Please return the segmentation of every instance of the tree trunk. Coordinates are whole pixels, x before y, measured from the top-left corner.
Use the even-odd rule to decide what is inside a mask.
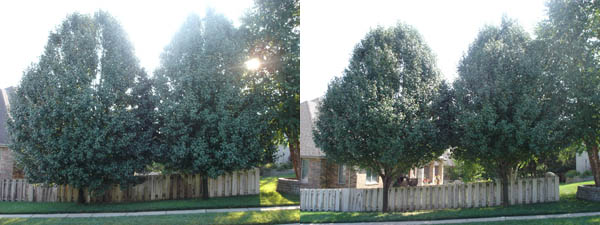
[[[585,142],[589,160],[591,169],[594,177],[595,185],[596,187],[600,187],[600,173],[599,175],[600,169],[600,164],[598,149],[598,145],[593,142],[589,142],[587,141]]]
[[[382,207],[382,212],[388,212],[388,203],[389,189],[391,184],[392,178],[388,176],[382,176],[383,184],[383,191],[382,202],[383,200]]]
[[[509,206],[509,182],[509,176],[510,172],[503,171],[502,173],[501,171],[501,176],[502,194],[502,206],[506,207]]]
[[[202,195],[202,199],[207,199],[209,198],[208,181],[208,176],[204,175],[202,175],[202,191],[203,189]]]
[[[84,195],[84,188],[82,187],[78,189],[78,204],[85,204],[86,202],[86,197]]]
[[[290,157],[292,162],[293,168],[297,179],[300,179],[300,174],[301,170],[300,166],[300,144],[299,139],[294,139],[296,140],[289,140]]]

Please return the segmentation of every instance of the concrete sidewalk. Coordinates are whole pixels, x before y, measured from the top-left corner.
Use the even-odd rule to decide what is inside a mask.
[[[425,224],[445,224],[468,223],[475,223],[494,222],[503,221],[526,220],[544,219],[561,218],[570,218],[592,216],[600,216],[600,212],[591,212],[587,213],[572,213],[564,214],[544,215],[522,216],[497,217],[479,218],[455,219],[442,220],[424,221],[412,221],[392,222],[394,221],[386,222],[376,222],[354,223],[321,223],[318,225],[322,225],[326,224],[331,225],[364,225],[368,224],[383,225],[402,225]]]
[[[130,212],[104,213],[71,213],[49,214],[0,214],[0,218],[74,218],[97,217],[106,217],[129,216],[140,216],[163,215],[193,214],[206,213],[240,212],[259,211],[291,210],[297,209],[301,208],[298,206],[277,206],[273,207],[267,207],[245,208],[210,209],[184,210],[160,211]]]

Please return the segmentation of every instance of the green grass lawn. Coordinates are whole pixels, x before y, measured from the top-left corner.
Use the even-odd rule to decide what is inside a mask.
[[[378,213],[368,212],[301,212],[301,222],[312,222],[316,223],[335,222],[360,222],[393,221],[424,220],[457,219],[462,218],[474,218],[504,216],[534,215],[543,214],[553,214],[600,211],[600,203],[590,202],[576,199],[575,196],[577,186],[583,184],[594,184],[593,181],[569,184],[560,186],[560,202],[523,205],[518,205],[507,207],[499,207],[477,208],[461,209],[429,210],[410,212]]]
[[[167,210],[190,209],[225,208],[257,207],[268,206],[299,205],[299,196],[276,193],[277,177],[263,177],[260,181],[260,195],[212,198],[207,200],[198,199],[182,200],[172,200],[124,203],[115,203],[97,204],[81,205],[74,203],[44,203],[22,202],[0,202],[0,214],[46,213],[63,213],[72,212],[76,213],[91,212],[126,212]],[[281,177],[294,177],[292,173]]]
[[[91,218],[30,218],[24,219],[20,218],[8,219],[0,219],[0,224],[8,224],[12,225],[23,224],[134,224],[138,225],[151,224],[237,224],[265,224],[288,223],[297,223],[299,220],[299,210],[283,210],[279,211],[249,212],[214,213],[177,215],[145,216],[117,217]]]
[[[546,219],[526,220],[504,221],[493,222],[483,223],[489,225],[519,225],[523,224],[528,225],[528,224],[533,225],[562,225],[585,224],[600,224],[600,217],[594,216],[590,217],[567,218],[553,219]],[[481,222],[477,222],[475,223],[465,223],[466,225],[481,224]]]

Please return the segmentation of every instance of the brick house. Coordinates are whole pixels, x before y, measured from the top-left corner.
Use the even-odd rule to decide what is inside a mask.
[[[12,88],[0,89],[0,179],[4,179],[23,178],[23,174],[21,170],[15,168],[14,158],[12,151],[8,148],[9,140],[6,122],[9,116],[8,114],[9,104],[8,99],[9,93],[13,93],[14,88],[10,87]]]
[[[300,188],[379,188],[383,187],[382,179],[373,172],[358,168],[342,165],[337,165],[332,162],[328,162],[323,152],[314,144],[312,132],[313,125],[318,114],[318,106],[320,98],[314,100],[302,102],[300,110],[301,131],[300,140],[301,175],[300,184]],[[427,166],[423,168],[416,168],[411,170],[408,175],[404,175],[407,179],[400,185],[421,185],[444,184],[444,166],[448,166],[451,162],[449,159],[449,152],[446,152],[439,160],[433,161]]]

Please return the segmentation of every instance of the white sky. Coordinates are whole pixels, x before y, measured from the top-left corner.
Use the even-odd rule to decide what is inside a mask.
[[[239,26],[239,19],[247,9],[252,6],[252,0],[207,0],[183,1],[179,0],[159,1],[133,1],[117,0],[73,1],[64,0],[42,1],[21,0],[17,1],[6,1],[0,5],[0,77],[0,88],[18,85],[23,72],[31,63],[36,62],[42,53],[50,31],[53,31],[71,12],[92,13],[100,9],[107,11],[119,21],[124,28],[133,44],[140,63],[151,74],[159,64],[159,57],[163,49],[183,23],[189,14],[193,12],[203,16],[207,7],[212,7],[219,13],[223,14]]]
[[[417,1],[349,0],[331,0],[327,1],[309,0],[301,0],[301,101],[307,101],[324,95],[328,84],[335,76],[340,76],[348,64],[353,48],[365,35],[370,29],[381,25],[386,27],[394,25],[398,20],[413,26],[418,30],[437,57],[438,66],[444,79],[452,81],[457,77],[456,68],[460,59],[481,28],[486,24],[499,25],[503,14],[516,20],[532,35],[536,24],[546,17],[545,0],[511,0],[497,1],[467,0],[445,1],[421,0]]]

